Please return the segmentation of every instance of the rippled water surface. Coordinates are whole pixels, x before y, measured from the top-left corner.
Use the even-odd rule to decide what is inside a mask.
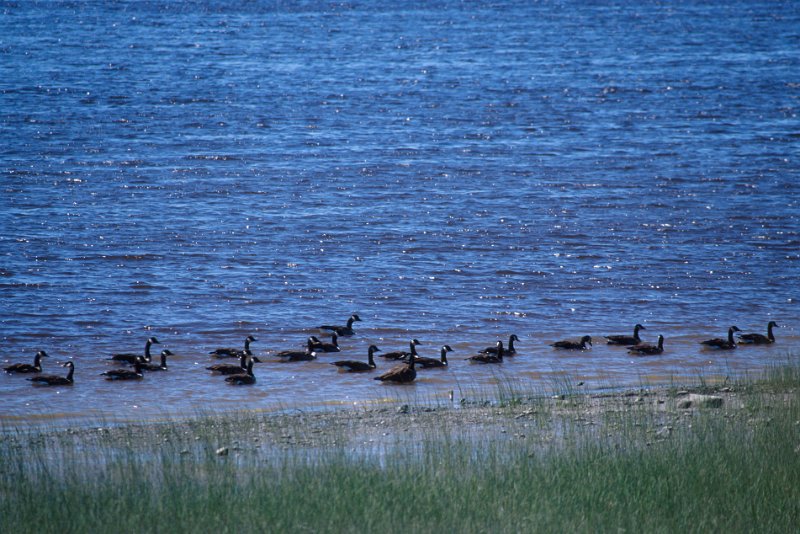
[[[0,2],[0,307],[0,361],[29,361],[37,350],[46,349],[45,373],[61,373],[56,361],[75,360],[77,381],[72,388],[35,388],[21,376],[0,376],[4,416],[35,414],[129,418],[214,409],[304,407],[399,398],[441,399],[519,379],[535,388],[580,381],[597,388],[746,372],[785,360],[800,338],[797,307],[800,287],[800,121],[800,8],[797,3],[616,2],[612,6],[554,2],[412,2],[389,8],[377,2]],[[420,354],[434,357],[445,342],[454,348],[449,371],[424,371],[412,387],[387,387],[363,375],[338,374],[327,362],[341,358],[365,358],[369,343],[386,351],[403,349],[412,337],[421,340]],[[174,353],[169,371],[134,383],[107,383],[100,376],[112,351],[140,351],[151,334]],[[269,353],[299,346],[324,323],[342,323],[354,311],[363,319],[339,356],[322,356],[312,363],[276,364]],[[240,343],[249,333],[257,337],[256,386],[237,389],[206,373],[209,349]],[[778,321],[777,344],[721,354],[699,350],[699,340],[724,336],[730,325],[764,334],[768,320]],[[639,359],[603,344],[603,334],[629,333],[637,321],[645,325],[644,339],[667,338],[663,356]],[[519,335],[518,356],[500,366],[470,366],[462,359],[512,333]],[[548,343],[585,334],[595,336],[594,350],[574,353],[554,351]]]

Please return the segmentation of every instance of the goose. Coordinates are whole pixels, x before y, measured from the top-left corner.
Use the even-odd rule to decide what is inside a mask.
[[[516,334],[509,335],[508,346],[504,348],[504,356],[507,356],[516,354],[516,350],[514,346],[514,342],[519,340]],[[492,346],[484,349],[479,352],[486,354],[496,354],[497,350],[497,346]]]
[[[383,382],[404,383],[410,383],[415,380],[417,373],[415,367],[415,358],[410,358],[408,363],[402,364],[394,367],[388,371],[374,378],[374,380],[378,380]]]
[[[229,375],[240,374],[247,369],[248,358],[250,358],[256,363],[262,363],[259,358],[252,356],[252,352],[248,351],[242,353],[240,356],[240,363],[239,365],[224,363],[216,364],[205,368],[206,369],[220,375]]]
[[[47,353],[43,350],[39,350],[34,357],[33,364],[21,363],[17,363],[4,367],[5,372],[10,374],[13,373],[38,373],[42,371],[41,362],[41,358],[48,357]]]
[[[305,351],[290,350],[280,351],[274,355],[279,358],[284,362],[303,361],[308,361],[316,359],[316,355],[313,350],[313,345],[310,339],[307,342],[307,346]]]
[[[57,386],[58,385],[73,385],[74,364],[72,361],[68,361],[61,366],[69,368],[69,370],[66,377],[55,375],[41,375],[32,377],[27,379],[35,385]]]
[[[722,350],[731,350],[736,348],[736,344],[734,338],[734,333],[741,330],[735,326],[731,326],[728,331],[728,335],[727,339],[715,338],[700,342],[707,347],[714,348]]]
[[[313,344],[312,349],[315,352],[340,352],[340,349],[338,345],[338,336],[336,332],[333,332],[331,338],[331,343],[324,343],[316,339],[316,343]]]
[[[135,363],[142,356],[138,354],[128,353],[120,353],[116,354],[113,354],[109,360],[119,362],[125,362],[131,364]],[[144,362],[150,363],[151,359],[150,348],[152,344],[159,344],[160,342],[154,337],[149,337],[145,345],[144,358]]]
[[[559,349],[578,350],[585,350],[587,349],[586,345],[592,346],[592,339],[589,335],[584,335],[578,342],[570,340],[559,341],[551,344],[551,346]]]
[[[447,353],[453,350],[448,344],[441,347],[440,359],[425,357],[419,357],[415,358],[415,363],[423,368],[443,368],[448,366]]]
[[[132,370],[123,368],[111,370],[101,373],[101,376],[106,376],[106,380],[137,380],[143,378],[142,369],[142,364],[144,363],[140,357],[134,361],[134,369]]]
[[[663,346],[664,339],[663,335],[659,335],[657,345],[653,345],[648,343],[642,343],[629,347],[628,353],[640,356],[649,355],[655,355],[660,354],[664,351]]]
[[[775,342],[775,338],[773,332],[773,327],[778,327],[778,324],[774,321],[769,321],[767,328],[767,336],[758,333],[742,334],[737,334],[740,344],[771,344]]]
[[[258,340],[254,336],[250,335],[245,338],[244,345],[244,350],[233,348],[228,347],[224,348],[218,348],[208,353],[213,357],[220,358],[239,357],[250,350],[250,343]]]
[[[249,358],[248,361],[245,373],[236,374],[228,376],[225,379],[226,382],[232,385],[251,385],[256,383],[256,378],[253,373],[253,365],[254,361],[253,358]]]
[[[496,363],[503,363],[504,349],[502,341],[497,340],[494,353],[479,353],[466,359],[472,363],[481,363],[485,364]]]
[[[358,315],[354,313],[348,318],[346,326],[334,325],[323,325],[318,327],[319,329],[326,330],[333,330],[337,335],[342,336],[353,336],[355,332],[352,327],[353,323],[356,321],[362,321]]]
[[[381,351],[376,345],[370,345],[368,349],[368,362],[366,362],[355,360],[344,360],[332,362],[330,364],[336,366],[341,370],[348,372],[362,372],[374,370],[376,367],[374,360],[374,353]]]
[[[146,363],[141,364],[141,369],[148,371],[168,371],[167,360],[167,356],[173,355],[173,353],[167,349],[161,351],[160,356],[161,357],[160,364]]]
[[[390,360],[404,360],[410,357],[415,358],[419,357],[416,351],[416,346],[422,344],[419,340],[415,338],[410,341],[410,352],[402,351],[395,351],[382,354],[381,357]]]
[[[642,324],[636,324],[634,327],[633,336],[623,335],[614,335],[604,336],[607,340],[607,344],[614,345],[624,345],[628,346],[640,344],[642,341],[639,335],[639,330],[647,330]]]

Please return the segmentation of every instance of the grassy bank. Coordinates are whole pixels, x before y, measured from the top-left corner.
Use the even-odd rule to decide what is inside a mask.
[[[770,370],[763,376],[720,387],[698,386],[693,392],[716,395],[722,404],[704,407],[698,398],[687,408],[688,392],[677,388],[608,395],[524,395],[524,388],[504,386],[501,402],[466,401],[457,408],[408,406],[307,414],[214,416],[167,424],[33,431],[5,428],[0,442],[0,532],[243,532],[356,532],[679,531],[792,532],[800,523],[800,367],[794,364]]]

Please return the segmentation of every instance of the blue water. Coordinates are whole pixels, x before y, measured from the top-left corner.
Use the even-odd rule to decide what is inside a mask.
[[[481,389],[511,378],[542,385],[581,379],[596,387],[750,371],[778,362],[797,349],[800,280],[800,3],[617,2],[612,5],[556,2],[404,2],[390,8],[379,2],[197,2],[0,2],[0,361],[29,361],[37,350],[47,349],[46,372],[60,373],[55,361],[75,360],[76,385],[59,391],[36,389],[19,376],[0,376],[3,414],[94,414],[133,417],[157,412],[358,402],[400,397],[443,398],[452,390]],[[337,374],[326,356],[311,364],[260,364],[256,387],[235,389],[206,374],[207,351],[256,335],[255,354],[297,347],[322,323],[343,322],[353,311],[361,315],[355,338],[341,340],[344,358],[365,358],[368,344],[395,351],[418,337],[423,355],[435,356],[443,343],[453,346],[450,371],[424,373],[411,388],[391,388],[364,377]],[[175,353],[170,373],[133,384],[108,384],[98,377],[110,352],[140,350],[150,334]],[[768,320],[778,321],[778,344],[719,355],[699,350],[698,340],[724,336],[729,325],[764,334]],[[663,357],[639,360],[601,344],[604,334],[629,333],[637,321],[647,326],[643,338],[668,337]],[[498,368],[472,367],[460,359],[512,333],[520,335],[520,356]],[[596,337],[591,353],[559,354],[548,343],[587,334]]]

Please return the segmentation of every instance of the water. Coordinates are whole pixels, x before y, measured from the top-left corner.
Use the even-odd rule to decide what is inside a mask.
[[[548,2],[442,2],[385,7],[381,3],[277,2],[1,2],[0,10],[0,178],[2,185],[0,220],[0,361],[29,361],[37,350],[47,349],[46,373],[61,372],[55,361],[75,360],[76,384],[71,388],[37,390],[19,376],[0,376],[4,416],[26,418],[29,414],[132,418],[215,409],[305,407],[416,398],[440,401],[518,378],[536,388],[581,381],[595,388],[749,372],[784,360],[797,344],[800,265],[800,199],[798,107],[800,96],[800,9],[796,3],[736,2],[728,4],[619,2],[611,6]],[[257,386],[237,389],[206,373],[207,351],[255,336],[254,352],[268,361],[270,351],[300,347],[318,324],[343,322],[355,311],[363,318],[353,339],[342,339],[343,353],[311,363],[256,365]],[[364,375],[340,375],[327,362],[342,358],[364,358],[371,342],[386,351],[404,348],[412,337],[422,340],[421,354],[434,357],[445,342],[453,347],[450,371],[427,371],[410,387],[383,386]],[[98,376],[112,351],[139,351],[152,334],[174,353],[170,371],[133,383],[107,383]],[[745,347],[725,355],[700,351],[698,340],[724,336],[729,325],[761,333],[773,318],[782,326],[772,347]],[[602,334],[629,333],[636,322],[645,324],[644,339],[667,338],[664,356],[639,360],[602,344]],[[462,359],[512,333],[519,335],[519,356],[501,366],[469,366]],[[596,337],[591,353],[557,353],[548,343],[587,334]]]

